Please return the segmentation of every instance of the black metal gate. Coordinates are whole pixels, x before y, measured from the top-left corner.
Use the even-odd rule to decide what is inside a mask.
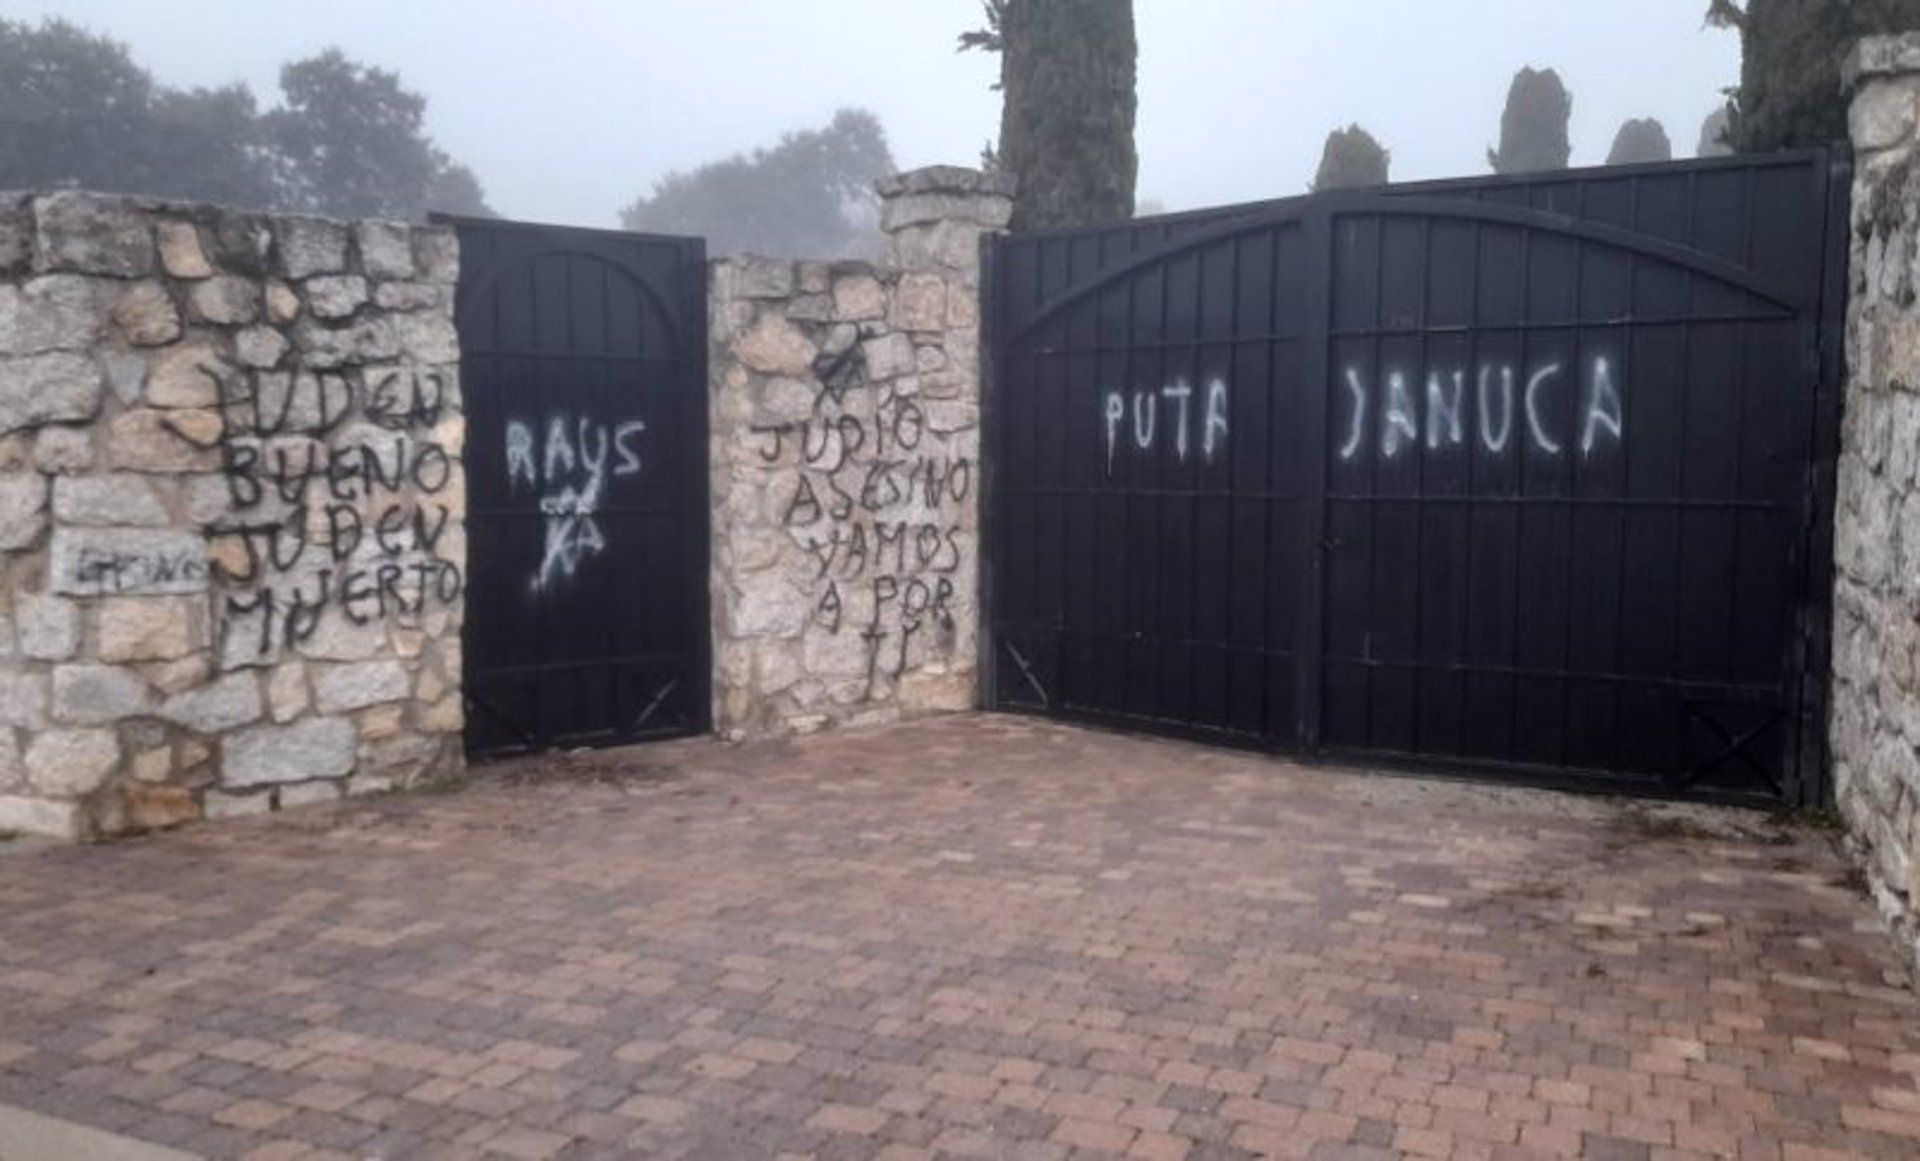
[[[467,421],[469,575],[464,640],[468,751],[477,755],[560,746],[609,744],[705,731],[710,720],[705,262],[702,240],[459,219],[462,266],[457,309]]]
[[[1832,482],[1845,273],[1848,164],[1821,151],[1776,156],[1403,186],[1138,221],[1111,229],[1000,239],[989,253],[988,674],[990,704],[1320,755],[1464,767],[1661,793],[1819,801],[1824,789],[1822,734]]]

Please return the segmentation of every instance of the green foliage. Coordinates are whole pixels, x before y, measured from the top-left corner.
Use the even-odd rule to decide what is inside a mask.
[[[1920,29],[1920,0],[1748,0],[1744,7],[1731,0],[1710,0],[1707,16],[1709,24],[1739,31],[1743,49],[1741,83],[1735,94],[1727,141],[1737,152],[1750,153],[1844,141],[1847,136],[1847,95],[1841,91],[1840,69],[1853,44],[1864,36]]]
[[[858,109],[842,109],[825,128],[785,134],[775,146],[713,162],[687,172],[673,172],[657,182],[652,192],[621,211],[623,226],[632,230],[705,236],[714,250],[788,256],[827,257],[876,252],[880,241],[874,183],[894,169],[883,126],[873,113]]]
[[[484,214],[484,198],[472,173],[452,163],[423,133],[424,99],[402,88],[395,74],[354,64],[335,50],[283,69],[284,106],[262,114],[246,85],[180,91],[157,83],[120,43],[57,19],[36,25],[0,19],[0,188],[29,189],[74,187],[343,216],[375,215],[411,219],[435,209]]]
[[[999,52],[1001,59],[1002,122],[995,162],[1015,178],[1017,191],[1012,228],[1016,231],[1087,226],[1131,218],[1139,163],[1133,135],[1137,111],[1137,41],[1131,0],[985,0],[988,28],[961,36],[961,48]]]
[[[352,62],[335,48],[284,66],[279,77],[285,103],[264,118],[268,138],[285,171],[282,204],[301,210],[343,217],[417,218],[432,210],[455,209],[438,201],[439,194],[457,188],[468,213],[479,190],[471,174],[452,176],[453,163],[424,134],[425,97],[403,88],[396,73]]]
[[[1615,138],[1607,158],[1607,165],[1623,165],[1670,161],[1673,156],[1672,144],[1664,127],[1656,118],[1629,120],[1622,125]]]
[[[1509,174],[1565,169],[1571,157],[1569,130],[1573,99],[1553,69],[1538,70],[1528,67],[1515,74],[1502,117],[1500,144],[1488,152],[1489,163],[1496,173]]]
[[[1382,186],[1389,182],[1390,153],[1366,130],[1356,123],[1344,129],[1336,129],[1328,135],[1318,170],[1310,188],[1314,192]]]
[[[73,187],[262,205],[274,187],[261,157],[252,95],[242,86],[181,92],[160,87],[120,43],[57,19],[35,25],[0,19],[0,187],[21,189]]]

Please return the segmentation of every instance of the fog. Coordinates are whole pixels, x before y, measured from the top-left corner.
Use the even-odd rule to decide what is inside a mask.
[[[270,103],[279,64],[334,44],[359,60],[391,69],[430,99],[429,128],[442,147],[477,173],[495,210],[510,217],[604,227],[661,175],[772,142],[784,131],[823,125],[840,106],[863,106],[879,114],[901,166],[974,162],[998,129],[997,58],[954,52],[956,34],[981,23],[976,0],[546,0],[338,0],[293,4],[278,0],[67,0],[7,5],[11,17],[59,16],[123,40],[161,82],[182,86],[244,81]],[[1426,0],[1136,0],[1140,47],[1139,196],[1170,210],[1299,193],[1309,181],[1328,130],[1358,120],[1392,150],[1395,181],[1484,172],[1509,80],[1521,65],[1556,67],[1574,95],[1574,164],[1599,164],[1624,119],[1653,116],[1665,123],[1679,156],[1691,156],[1701,123],[1738,77],[1738,38],[1702,26],[1706,0],[1622,0],[1580,5],[1524,0],[1439,4]]]

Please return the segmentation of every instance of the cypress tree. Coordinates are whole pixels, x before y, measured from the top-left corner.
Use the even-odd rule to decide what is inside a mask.
[[[1366,130],[1356,123],[1344,129],[1336,129],[1328,135],[1318,170],[1310,188],[1314,192],[1371,187],[1385,185],[1389,182],[1390,153]]]
[[[1840,69],[1847,54],[1860,37],[1920,29],[1920,0],[1748,0],[1744,7],[1733,0],[1711,0],[1707,18],[1710,24],[1737,30],[1742,38],[1743,56],[1740,85],[1735,94],[1728,143],[1740,153],[1762,152],[1846,140],[1848,98],[1841,90]]]
[[[1629,120],[1622,125],[1611,147],[1607,160],[1607,165],[1621,165],[1668,161],[1672,159],[1673,153],[1671,141],[1664,127],[1656,118]]]
[[[1131,218],[1139,163],[1135,145],[1137,44],[1131,0],[987,0],[988,29],[961,37],[961,47],[998,51],[1001,57],[1002,121],[995,161],[1018,182],[1012,227],[1016,231],[1095,225]]]
[[[1513,80],[1502,118],[1500,144],[1488,153],[1489,164],[1497,174],[1514,174],[1567,168],[1571,153],[1569,130],[1573,99],[1553,69],[1538,70],[1528,67],[1519,71]]]

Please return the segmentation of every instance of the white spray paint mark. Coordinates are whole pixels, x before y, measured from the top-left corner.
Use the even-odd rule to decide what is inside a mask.
[[[1525,405],[1530,431],[1536,445],[1547,454],[1558,455],[1562,447],[1548,435],[1543,425],[1538,406],[1538,392],[1548,381],[1561,373],[1561,364],[1555,363],[1541,368],[1530,377],[1525,392]]]
[[[596,516],[609,479],[640,474],[644,462],[635,441],[648,429],[645,421],[633,419],[615,425],[562,413],[549,416],[543,424],[510,419],[504,437],[509,488],[530,488],[539,493],[538,506],[545,519],[542,557],[529,586],[537,593],[544,592],[559,579],[574,577],[583,562],[605,551],[609,544]],[[537,447],[539,430],[544,430],[544,446]]]
[[[1426,426],[1426,442],[1429,449],[1438,450],[1444,441],[1457,446],[1464,441],[1462,415],[1465,371],[1455,370],[1451,376],[1451,395],[1446,394],[1447,380],[1438,372],[1431,372],[1428,376],[1426,390],[1427,419]]]
[[[1381,449],[1384,456],[1390,460],[1396,457],[1403,444],[1417,443],[1420,439],[1416,406],[1408,387],[1406,376],[1396,371],[1388,376],[1388,403],[1383,419]]]
[[[1479,370],[1477,389],[1479,409],[1478,426],[1483,446],[1490,452],[1496,454],[1503,452],[1511,436],[1514,406],[1515,371],[1510,365],[1499,368],[1502,403],[1497,437],[1489,423],[1493,410],[1488,398],[1488,389],[1494,368],[1484,364]]]
[[[1609,361],[1604,356],[1594,359],[1592,381],[1588,395],[1588,406],[1580,444],[1583,455],[1591,455],[1598,432],[1603,428],[1610,432],[1617,443],[1623,438],[1624,416],[1622,402],[1612,379]]]
[[[1178,419],[1176,433],[1176,450],[1179,458],[1183,463],[1188,456],[1189,438],[1189,403],[1193,392],[1191,386],[1184,380],[1177,380],[1174,384],[1161,388],[1162,397],[1178,403]]]
[[[1348,368],[1344,376],[1353,401],[1352,422],[1347,439],[1338,452],[1342,460],[1351,460],[1358,452],[1364,436],[1368,395],[1356,369]]]
[[[1187,463],[1192,453],[1192,401],[1196,390],[1184,377],[1154,391],[1107,391],[1102,399],[1107,474],[1111,476],[1131,416],[1131,444],[1142,452],[1154,448],[1159,432],[1171,426],[1175,453],[1180,462]],[[1223,447],[1230,431],[1228,385],[1222,377],[1208,379],[1200,439],[1201,455],[1211,464]],[[1162,424],[1160,413],[1163,400],[1172,418]]]
[[[531,487],[538,487],[538,469],[534,460],[534,437],[530,427],[517,420],[508,422],[506,430],[506,456],[509,485],[518,484],[523,477],[526,484]]]
[[[1136,393],[1133,402],[1133,435],[1135,446],[1142,450],[1147,450],[1153,445],[1157,420],[1158,397],[1151,393]]]
[[[1209,463],[1213,461],[1220,445],[1229,434],[1228,403],[1227,385],[1224,379],[1217,377],[1209,381],[1203,436],[1203,455]]]

